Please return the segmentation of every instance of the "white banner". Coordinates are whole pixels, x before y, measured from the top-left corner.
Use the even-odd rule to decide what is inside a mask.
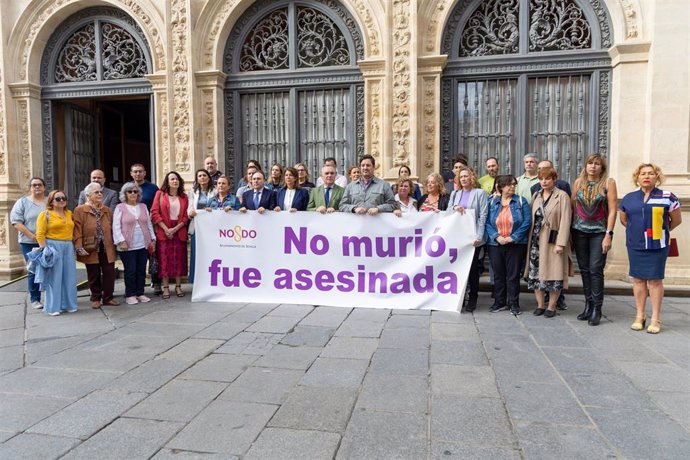
[[[200,212],[195,219],[196,245],[196,267],[192,301],[310,304],[332,306],[459,311],[464,294],[474,250],[473,246],[475,222],[473,213],[414,213],[398,218],[391,213],[374,216],[337,213],[324,215],[314,212],[267,212],[262,215],[252,211],[246,213],[215,211],[211,213]]]

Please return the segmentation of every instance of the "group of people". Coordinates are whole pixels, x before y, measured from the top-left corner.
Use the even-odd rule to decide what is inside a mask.
[[[456,160],[449,178],[436,173],[428,175],[424,186],[412,180],[409,166],[400,166],[398,182],[393,185],[375,176],[375,158],[367,154],[343,176],[339,175],[335,158],[326,158],[317,182],[310,182],[306,165],[299,163],[293,167],[273,164],[267,177],[258,161],[248,161],[245,174],[233,194],[229,178],[221,173],[213,156],[205,159],[203,169],[196,170],[191,188],[186,192],[183,177],[173,170],[166,175],[160,188],[146,180],[146,170],[142,164],[134,164],[129,171],[133,180],[123,185],[119,193],[105,187],[105,174],[99,170],[93,171],[73,213],[67,209],[67,196],[63,190],[54,190],[46,197],[44,180],[35,176],[30,182],[30,194],[17,201],[11,213],[11,223],[18,229],[20,246],[31,267],[28,279],[31,305],[52,316],[77,310],[75,255],[86,267],[92,308],[120,304],[114,296],[115,262],[118,252],[124,266],[125,300],[128,306],[151,301],[144,293],[147,263],[156,294],[171,298],[170,281],[174,280],[174,295],[184,297],[181,280],[185,275],[193,282],[196,245],[194,219],[200,213],[216,210],[263,213],[309,211],[322,213],[345,212],[372,215],[388,211],[400,217],[409,212],[475,212],[474,256],[469,276],[467,297],[462,304],[467,312],[476,309],[483,255],[488,253],[495,300],[490,312],[508,310],[516,316],[522,313],[519,302],[520,280],[524,279],[535,294],[534,316],[555,317],[556,309],[572,273],[571,248],[575,251],[583,283],[585,310],[576,317],[594,326],[600,323],[603,301],[604,269],[618,213],[625,228],[637,313],[632,329],[641,330],[646,326],[645,303],[649,293],[652,303],[652,314],[647,331],[654,334],[660,331],[660,312],[663,295],[663,278],[671,231],[681,223],[680,204],[672,193],[657,188],[663,181],[662,171],[654,164],[641,164],[632,175],[638,189],[626,195],[618,206],[616,181],[608,176],[606,159],[597,153],[589,156],[573,187],[560,179],[551,162],[529,154],[524,157],[525,173],[519,176],[499,175],[498,158],[490,157],[486,162],[487,175],[478,178],[463,156]],[[187,240],[191,240],[191,264],[188,269]],[[47,294],[42,304],[39,282]]]

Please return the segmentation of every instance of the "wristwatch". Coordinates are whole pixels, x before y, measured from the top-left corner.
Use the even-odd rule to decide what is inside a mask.
[[[613,230],[606,230],[606,234],[612,237],[613,237],[614,234]]]

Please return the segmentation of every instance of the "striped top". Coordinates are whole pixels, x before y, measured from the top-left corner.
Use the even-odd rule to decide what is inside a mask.
[[[646,202],[644,200],[644,191],[638,189],[625,195],[620,204],[619,209],[626,213],[627,220],[626,231],[626,244],[628,248],[641,250],[660,249],[668,246],[670,238],[669,224],[670,220],[669,214],[680,208],[680,203],[673,193],[656,188],[650,192]]]
[[[607,229],[608,211],[608,201],[605,189],[603,194],[596,190],[597,181],[588,181],[587,185],[584,190],[580,188],[576,193],[573,217],[572,228],[585,233],[604,233]]]

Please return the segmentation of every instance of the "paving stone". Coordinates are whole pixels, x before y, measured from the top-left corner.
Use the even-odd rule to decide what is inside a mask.
[[[431,334],[432,340],[446,340],[450,341],[454,340],[461,341],[474,341],[478,342],[480,339],[477,329],[474,324],[442,323],[437,323],[435,322],[431,324]]]
[[[460,444],[443,441],[436,441],[432,440],[431,447],[431,459],[460,460],[521,460],[520,449],[507,447],[503,448],[497,447],[478,447],[476,446],[470,447]]]
[[[589,459],[617,458],[616,453],[592,426],[573,426],[534,422],[516,422],[516,430],[520,444],[526,458],[535,458],[554,459],[558,458]]]
[[[176,324],[172,328],[170,324],[160,323],[154,323],[137,320],[117,329],[114,333],[119,333],[124,335],[152,337],[173,337],[177,338],[181,341],[192,336],[200,331],[205,329],[207,326],[203,324]]]
[[[406,310],[400,309],[394,309],[390,311],[392,316],[425,316],[430,317],[433,310],[405,309]]]
[[[167,444],[167,448],[201,452],[234,454],[239,456],[244,455],[279,406],[221,400],[215,400]]]
[[[225,342],[221,340],[199,339],[188,339],[159,356],[159,358],[164,359],[177,360],[189,362],[195,362],[208,355],[222,345]]]
[[[269,368],[250,367],[233,382],[219,397],[219,399],[224,399],[248,402],[280,404],[284,401],[287,395],[297,384],[304,374],[302,370],[275,369]]]
[[[148,393],[152,393],[189,367],[191,363],[185,361],[171,360],[158,358],[149,361],[119,377],[111,383],[106,384],[109,387],[131,391],[139,391]]]
[[[670,392],[648,392],[651,398],[661,409],[664,412],[690,432],[690,393]]]
[[[488,365],[484,366],[464,366],[440,364],[432,364],[431,371],[431,391],[437,395],[455,395],[469,397],[485,397],[498,398],[499,394],[495,377],[492,369]]]
[[[428,350],[420,349],[378,349],[375,353],[372,360],[370,371],[372,373],[377,373],[401,375],[413,375],[426,376],[428,373]]]
[[[355,308],[352,312],[348,318],[348,320],[358,321],[381,322],[385,323],[388,319],[391,314],[391,309],[360,308]]]
[[[589,419],[564,384],[538,384],[531,382],[515,382],[501,386],[501,393],[505,401],[506,407],[512,420],[521,421],[531,421],[536,422],[541,421],[559,424],[591,426]]]
[[[118,417],[131,407],[146,397],[146,393],[141,392],[137,393],[122,391],[104,391],[100,390],[92,393],[59,411],[27,430],[33,433],[63,436],[85,440]]]
[[[186,325],[195,324],[208,326],[228,316],[228,313],[215,311],[194,312],[178,309],[153,312],[145,316],[141,317],[140,322],[171,324],[181,324]]]
[[[169,449],[161,449],[151,460],[239,460],[239,457],[234,455],[196,452],[174,449]]]
[[[82,334],[73,336],[65,337],[42,338],[29,340],[25,343],[25,358],[27,364],[32,364],[42,358],[53,355],[74,347],[90,340],[100,334]]]
[[[0,348],[16,346],[24,344],[24,339],[25,331],[23,325],[21,327],[13,328],[2,330],[0,330]],[[5,352],[3,349],[3,353]]]
[[[618,330],[614,329],[604,334],[597,334],[593,331],[585,330],[591,336],[587,336],[587,340],[590,346],[598,351],[602,358],[606,359],[612,362],[625,361],[630,361],[639,365],[642,363],[656,363],[665,361],[663,355],[636,341],[636,335],[644,334],[629,330],[629,325],[626,321],[626,330]],[[625,346],[620,345],[625,342]],[[595,327],[590,329],[599,329]]]
[[[563,326],[556,324],[555,327],[550,327],[546,325],[543,327],[530,327],[529,330],[539,346],[569,347],[576,347],[583,348],[589,346],[567,323]]]
[[[450,341],[441,340],[433,340],[431,344],[431,352],[430,359],[432,363],[442,363],[464,365],[475,365],[477,366],[488,365],[488,360],[483,345],[478,342]]]
[[[182,428],[183,424],[174,422],[123,418],[119,418],[70,452],[63,458],[67,460],[80,459],[89,460],[96,459],[149,458],[161,448],[176,432]]]
[[[226,388],[227,384],[220,382],[212,382],[193,380],[176,380],[170,382],[128,411],[124,416],[128,417],[179,422],[187,422],[191,420]]]
[[[340,460],[381,459],[420,459],[427,458],[428,453],[427,444],[428,420],[426,415],[418,414],[391,413],[375,412],[371,413],[367,412],[356,411],[348,425],[336,458]]]
[[[365,337],[378,338],[381,334],[383,327],[383,321],[370,321],[352,320],[348,318],[340,326],[334,336],[359,337]]]
[[[269,424],[269,426],[287,428],[336,432],[344,431],[350,416],[356,397],[356,391],[351,389],[307,386],[297,386],[289,395]]]
[[[506,311],[495,313],[474,314],[476,327],[481,334],[499,334],[511,336],[526,336],[528,332],[522,323],[520,319],[515,317]]]
[[[556,369],[561,372],[584,373],[617,373],[618,371],[609,363],[605,359],[601,358],[597,350],[590,348],[547,347],[542,347],[542,350]]]
[[[8,431],[0,430],[0,444],[4,443],[4,442],[13,437],[17,435],[19,433],[12,431]]]
[[[379,343],[379,348],[419,349],[428,349],[430,340],[429,337],[429,332],[427,329],[413,328],[395,328],[393,329],[383,329]]]
[[[333,337],[323,351],[320,357],[355,359],[361,359],[369,361],[378,347],[379,339],[375,338],[345,337]]]
[[[458,442],[470,446],[512,447],[514,440],[507,415],[502,400],[493,398],[471,398],[442,395],[432,395],[431,436],[432,440]]]
[[[0,430],[11,432],[21,432],[55,412],[74,402],[74,398],[65,398],[9,393],[0,393]]]
[[[124,373],[140,365],[152,357],[150,353],[137,353],[133,352],[121,353],[100,353],[88,350],[71,349],[41,359],[33,365],[43,368],[53,368],[103,372]]]
[[[267,428],[260,435],[244,458],[248,460],[254,459],[259,460],[290,460],[298,458],[311,459],[328,459],[333,458],[340,442],[340,435],[336,434],[316,431],[296,430],[276,428]]]
[[[277,304],[249,304],[227,317],[225,321],[234,321],[246,323],[254,323],[278,306]]]
[[[686,458],[690,448],[690,434],[660,411],[647,411],[600,408],[591,407],[588,411],[601,432],[621,453],[623,457],[633,459],[667,458],[672,459]]]
[[[672,364],[664,363],[650,363],[640,366],[639,364],[627,362],[618,362],[616,364],[627,377],[639,388],[651,391],[690,392],[690,372],[683,370]],[[685,381],[685,384],[678,384]]]
[[[365,379],[356,406],[356,410],[419,413],[428,413],[429,384],[426,377],[403,376],[379,374],[369,374]]]
[[[351,388],[356,389],[360,386],[368,367],[368,362],[361,360],[326,358],[321,357],[314,362],[302,379],[300,385],[319,386],[324,386],[338,388]]]
[[[66,369],[58,369],[31,367],[26,367],[0,377],[0,392],[50,396],[68,398],[80,398],[107,383],[111,382],[117,375],[112,373],[81,371]]]
[[[397,329],[401,328],[406,329],[408,328],[425,329],[428,336],[428,330],[430,326],[430,316],[428,312],[426,315],[411,315],[393,314],[386,323],[385,329]],[[406,309],[401,311],[407,311]]]
[[[538,348],[529,338],[515,335],[488,334],[482,336],[484,339],[485,349],[494,368],[495,373],[498,380],[507,382],[518,381],[525,381],[545,383],[560,383],[560,378]]]
[[[254,362],[259,357],[254,355],[240,355],[222,354],[214,353],[199,361],[192,367],[183,373],[179,378],[183,379],[198,380],[204,380],[222,382],[232,382]]]
[[[235,336],[247,328],[251,323],[244,323],[225,321],[219,321],[198,332],[194,336],[195,338],[218,339],[228,340]]]
[[[100,352],[97,356],[102,356],[105,350],[110,354],[119,354],[128,355],[133,353],[142,354],[152,357],[164,352],[173,347],[182,341],[179,337],[163,336],[154,336],[124,335],[119,330],[104,335],[96,339],[86,342],[75,347],[66,353],[72,353],[77,351]]]
[[[50,436],[31,434],[20,434],[0,445],[0,458],[16,460],[55,459],[60,457],[74,446],[80,442],[71,438]]]
[[[0,371],[9,371],[22,368],[24,364],[24,349],[23,345],[0,348]]]
[[[307,370],[323,349],[315,347],[292,347],[284,345],[277,345],[266,354],[254,363],[255,366],[262,367],[283,368],[290,369]]]
[[[472,315],[462,314],[458,312],[440,311],[432,311],[431,316],[431,323],[450,323],[454,324],[459,323],[465,323],[469,324],[474,322]]]
[[[296,318],[302,319],[314,310],[314,307],[311,305],[302,305],[286,304],[282,304],[268,313],[268,316],[278,316]]]
[[[582,405],[589,406],[616,408],[625,408],[645,410],[650,408],[650,401],[649,396],[631,384],[629,380],[619,374],[577,373],[563,373],[562,375]]]
[[[318,307],[303,319],[299,322],[300,326],[316,326],[337,329],[340,325],[350,313],[352,309],[348,308],[330,307]]]
[[[305,346],[324,347],[329,341],[335,332],[335,328],[330,328],[310,326],[302,326],[301,322],[294,330],[283,337],[280,343],[292,346]]]
[[[25,305],[5,305],[0,310],[0,330],[5,330],[24,327],[24,317]],[[3,296],[6,295],[3,291]]]
[[[241,332],[228,341],[222,346],[216,350],[216,353],[246,354],[251,355],[264,355],[270,351],[274,346],[278,344],[284,335],[282,334],[275,334],[248,332]]]
[[[301,318],[299,317],[295,317],[273,316],[269,314],[265,316],[247,328],[247,332],[256,332],[273,333],[275,334],[280,333],[285,334],[292,331]]]

